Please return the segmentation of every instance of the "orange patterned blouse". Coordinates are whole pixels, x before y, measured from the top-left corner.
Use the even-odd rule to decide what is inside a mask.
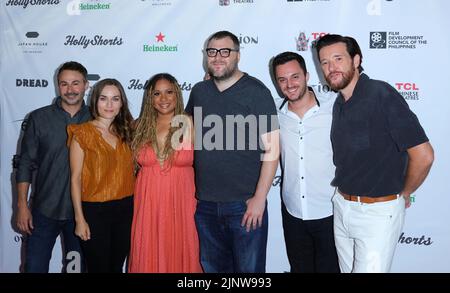
[[[87,202],[103,202],[121,199],[133,194],[135,179],[133,173],[134,168],[131,150],[129,146],[124,142],[120,140],[117,142],[115,150],[108,142],[105,141],[100,132],[92,123],[88,122],[77,125],[73,124],[67,127],[69,147],[73,138],[77,141],[84,152],[84,159],[82,171],[82,191],[81,200]]]

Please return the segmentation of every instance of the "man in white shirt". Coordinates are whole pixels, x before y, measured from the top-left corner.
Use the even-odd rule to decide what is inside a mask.
[[[299,54],[291,52],[284,52],[273,58],[272,65],[272,71],[278,87],[285,98],[277,103],[280,128],[281,150],[281,162],[283,179],[282,188],[282,213],[284,234],[287,252],[292,272],[339,272],[338,260],[334,241],[332,200],[335,190],[330,184],[334,176],[335,168],[333,164],[333,156],[330,135],[332,116],[332,107],[337,94],[332,92],[320,95],[307,85],[309,77],[304,60]]]

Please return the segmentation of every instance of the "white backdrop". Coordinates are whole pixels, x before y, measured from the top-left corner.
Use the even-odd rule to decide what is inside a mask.
[[[414,203],[407,213],[406,223],[397,250],[392,272],[450,272],[450,219],[449,212],[450,204],[448,176],[450,164],[449,145],[450,102],[445,85],[449,82],[450,48],[450,1],[446,0],[228,0],[66,0],[1,0],[0,17],[0,153],[0,272],[18,272],[21,262],[21,235],[16,232],[12,222],[16,201],[13,157],[17,154],[23,118],[32,110],[51,103],[56,95],[54,84],[55,69],[64,61],[75,60],[85,65],[89,71],[91,85],[100,78],[113,77],[121,81],[126,89],[133,115],[138,116],[145,81],[156,72],[169,72],[179,80],[186,102],[193,85],[202,79],[204,72],[202,65],[202,46],[208,35],[219,30],[229,30],[239,36],[242,46],[240,68],[263,81],[271,90],[274,97],[278,97],[270,77],[268,64],[271,57],[283,51],[297,51],[305,57],[311,75],[310,84],[326,90],[320,82],[311,52],[311,42],[323,33],[338,33],[356,37],[364,54],[363,66],[370,77],[385,80],[398,89],[418,116],[435,150],[435,163],[427,180],[414,195]],[[269,234],[267,272],[283,272],[289,270],[282,233],[279,189],[276,179],[269,196]],[[59,242],[55,247],[51,263],[51,272],[60,271],[61,254]]]

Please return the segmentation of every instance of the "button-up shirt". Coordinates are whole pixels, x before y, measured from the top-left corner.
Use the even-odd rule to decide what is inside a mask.
[[[37,169],[36,179],[33,197],[33,209],[37,209],[40,213],[49,218],[57,220],[65,220],[73,218],[73,210],[70,192],[70,174],[69,159],[67,143],[67,133],[66,129],[68,124],[77,124],[90,120],[89,108],[83,104],[82,108],[72,118],[69,113],[64,110],[61,105],[61,99],[59,96],[54,104],[35,110],[29,115],[25,132],[22,140],[20,157],[16,174],[16,183],[25,182],[31,183],[33,172]]]
[[[346,194],[374,197],[378,197],[399,193],[403,190],[405,182],[405,172],[408,160],[407,149],[429,141],[416,115],[410,109],[407,103],[397,90],[385,82],[371,79],[362,72],[351,96],[347,101],[339,94],[334,105],[331,135],[334,153],[334,162],[336,166],[336,175],[332,183],[340,190]]]
[[[331,185],[335,170],[330,136],[332,117],[332,107],[336,97],[335,93],[320,94],[315,92],[317,104],[308,110],[302,118],[288,109],[288,102],[280,108],[282,101],[277,102],[280,127],[281,159],[281,164],[283,171],[282,198],[287,210],[293,216],[305,220],[321,219],[332,215],[332,204],[331,199],[336,189]]]

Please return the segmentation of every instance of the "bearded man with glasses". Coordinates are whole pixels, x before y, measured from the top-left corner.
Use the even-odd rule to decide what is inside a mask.
[[[278,124],[276,108],[271,93],[261,81],[239,70],[240,51],[239,42],[235,35],[227,31],[221,31],[213,34],[208,40],[204,51],[208,70],[209,79],[198,83],[192,89],[186,112],[193,114],[196,133],[194,159],[197,205],[195,217],[200,243],[200,257],[202,266],[205,272],[265,272],[267,237],[268,233],[267,194],[270,189],[278,164]],[[228,123],[229,117],[234,117],[233,124]]]

